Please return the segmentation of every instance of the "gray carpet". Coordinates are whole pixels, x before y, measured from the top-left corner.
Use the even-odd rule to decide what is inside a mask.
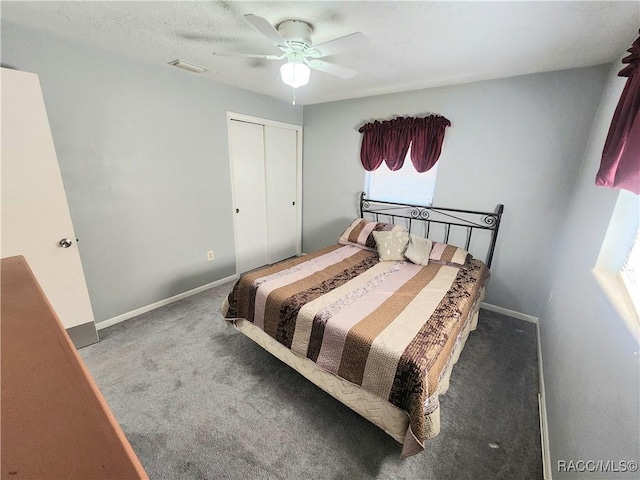
[[[101,341],[80,352],[151,479],[457,479],[542,479],[541,449],[537,405],[538,378],[535,325],[481,309],[478,329],[472,333],[452,374],[449,392],[441,398],[441,434],[430,442],[425,452],[404,460],[400,459],[401,446],[382,431],[347,408],[222,321],[219,306],[233,285],[228,283],[100,331]]]

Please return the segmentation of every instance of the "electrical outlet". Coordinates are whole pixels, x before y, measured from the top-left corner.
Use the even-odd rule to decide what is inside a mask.
[[[214,254],[213,250],[209,250],[208,252],[207,250],[207,261],[213,261],[214,259]]]

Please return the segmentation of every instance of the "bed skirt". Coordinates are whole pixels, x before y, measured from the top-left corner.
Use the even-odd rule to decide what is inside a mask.
[[[413,455],[416,441],[409,430],[409,416],[406,412],[382,398],[372,394],[361,387],[337,376],[319,367],[310,359],[298,356],[252,323],[244,319],[227,319],[227,323],[233,324],[235,328],[273,355],[345,405],[383,430],[398,442],[404,445],[403,456]],[[437,390],[428,401],[430,413],[426,414],[429,434],[428,438],[434,438],[440,431],[440,414],[438,397],[448,390],[451,371],[457,361],[471,331],[476,330],[480,305],[486,295],[483,287],[467,317],[461,330],[456,339],[455,346],[440,377]],[[228,301],[225,299],[222,309],[224,316],[228,309]]]

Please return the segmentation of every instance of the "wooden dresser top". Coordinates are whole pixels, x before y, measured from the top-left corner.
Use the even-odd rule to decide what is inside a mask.
[[[1,302],[0,306],[1,364],[1,479],[13,480],[29,478],[46,479],[143,479],[148,477],[111,411],[38,284],[24,257],[17,256],[1,260]]]

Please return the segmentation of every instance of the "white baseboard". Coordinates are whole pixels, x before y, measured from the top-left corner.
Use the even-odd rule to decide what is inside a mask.
[[[542,352],[540,338],[540,327],[538,323],[536,327],[537,333],[538,355],[539,381],[539,410],[540,420],[541,442],[542,452],[543,474],[544,480],[552,480],[552,470],[549,440],[548,422],[546,404],[545,386],[544,381],[543,369]]]
[[[235,274],[179,294],[154,303],[111,318],[100,322],[96,323],[96,329],[101,330],[134,317],[185,298],[209,289],[240,278]]]
[[[487,310],[492,311],[506,315],[518,319],[526,321],[531,323],[538,324],[538,317],[533,316],[512,310],[502,307],[482,302],[480,306]]]

